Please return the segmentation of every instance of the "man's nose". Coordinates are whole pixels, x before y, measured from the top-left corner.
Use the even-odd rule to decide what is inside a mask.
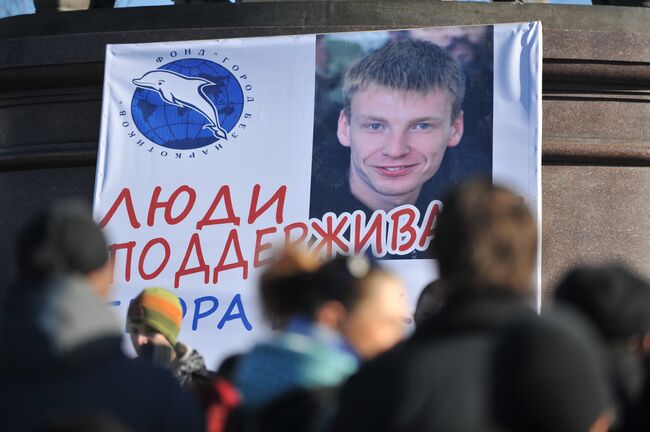
[[[382,153],[386,156],[393,158],[399,158],[404,156],[410,152],[407,135],[403,133],[395,133],[389,137],[388,141],[383,145]]]
[[[137,337],[137,344],[140,346],[144,345],[148,343],[148,337],[144,335],[140,334]]]

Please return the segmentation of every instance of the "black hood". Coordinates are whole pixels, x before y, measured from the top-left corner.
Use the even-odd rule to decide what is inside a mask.
[[[431,317],[418,327],[412,338],[413,343],[441,337],[452,336],[464,333],[478,333],[489,332],[499,328],[514,319],[525,317],[535,317],[536,313],[530,305],[527,298],[513,295],[491,294],[483,294],[483,295],[451,301],[437,314]]]

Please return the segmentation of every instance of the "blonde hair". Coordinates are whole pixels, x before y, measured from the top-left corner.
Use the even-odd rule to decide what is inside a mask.
[[[459,63],[446,51],[440,47],[428,41],[413,40],[405,40],[390,43],[366,56],[353,66],[346,74],[343,81],[344,111],[349,119],[351,99],[357,91],[366,89],[372,83],[392,89],[425,93],[435,89],[446,90],[451,97],[452,111],[451,121],[455,120],[462,110],[462,104],[465,93],[465,78]]]

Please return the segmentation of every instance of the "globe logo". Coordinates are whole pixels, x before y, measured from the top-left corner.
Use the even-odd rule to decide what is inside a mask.
[[[131,109],[134,122],[139,131],[152,142],[169,149],[186,150],[201,148],[228,138],[227,134],[236,126],[243,112],[244,100],[242,88],[233,74],[221,65],[205,59],[181,59],[164,65],[132,81],[137,87],[131,100]]]

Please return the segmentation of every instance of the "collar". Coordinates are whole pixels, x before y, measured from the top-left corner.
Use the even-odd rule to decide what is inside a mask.
[[[359,357],[357,353],[339,332],[321,325],[303,316],[294,316],[289,322],[285,329],[285,333],[297,334],[313,338],[322,343],[338,350],[352,355],[359,360]]]
[[[536,313],[527,303],[527,298],[511,295],[484,294],[476,297],[461,299],[450,303],[439,313],[424,323],[414,334],[412,340],[416,342],[465,333],[480,333],[489,332],[502,326],[513,319],[521,317],[535,317]]]

